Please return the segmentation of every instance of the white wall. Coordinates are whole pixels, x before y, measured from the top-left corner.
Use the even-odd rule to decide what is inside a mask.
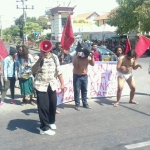
[[[99,16],[95,13],[86,20],[90,22],[96,22],[93,20]]]

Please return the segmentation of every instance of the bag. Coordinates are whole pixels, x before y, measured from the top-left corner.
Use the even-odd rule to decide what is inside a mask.
[[[23,74],[22,72],[20,76],[22,80],[26,80],[30,78],[31,77],[31,73],[25,72],[23,72]],[[22,65],[21,59],[20,58],[19,60],[21,67]]]
[[[21,73],[21,77],[20,75],[21,79],[26,80],[30,78],[31,74],[32,73]]]

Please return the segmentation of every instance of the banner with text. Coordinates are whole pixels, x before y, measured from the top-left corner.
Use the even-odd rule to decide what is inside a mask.
[[[118,62],[97,62],[96,61],[95,66],[88,66],[88,97],[92,98],[101,97],[107,97],[116,96],[117,88],[117,78],[116,63]],[[71,64],[66,64],[68,65],[63,65],[62,67],[64,82],[65,90],[64,88],[64,93],[61,92],[60,88],[60,84],[58,81],[57,98],[57,103],[58,105],[62,103],[68,102],[74,100],[73,81],[73,65]],[[126,87],[129,85],[125,84],[123,92],[122,96],[123,95],[129,95],[129,88]]]

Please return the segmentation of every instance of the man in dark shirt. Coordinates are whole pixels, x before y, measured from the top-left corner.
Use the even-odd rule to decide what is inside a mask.
[[[53,53],[58,56],[60,64],[60,65],[64,65],[67,64],[72,63],[72,57],[69,53],[68,51],[64,50],[63,49],[63,48],[60,43],[56,43],[56,47],[53,49],[52,53]]]

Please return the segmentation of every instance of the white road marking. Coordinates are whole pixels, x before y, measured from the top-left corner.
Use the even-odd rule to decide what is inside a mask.
[[[128,149],[134,149],[147,146],[150,146],[150,141],[146,141],[148,142],[143,142],[129,145],[124,146]]]

